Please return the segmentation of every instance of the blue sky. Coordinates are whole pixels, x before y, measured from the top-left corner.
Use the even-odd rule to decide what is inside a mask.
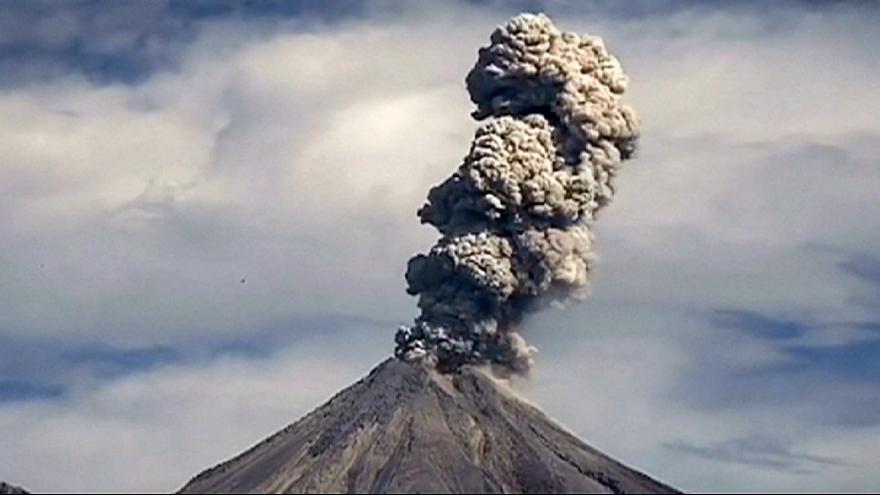
[[[872,491],[880,484],[880,309],[880,216],[880,136],[876,8],[861,2],[447,2],[380,2],[155,2],[8,2],[0,5],[0,176],[0,436],[0,478],[40,491],[166,491],[176,489],[199,470],[237,452],[305,413],[390,354],[395,326],[412,320],[416,304],[404,293],[405,260],[433,243],[435,232],[419,225],[415,213],[429,187],[447,176],[467,150],[474,126],[462,80],[494,26],[520,10],[546,10],[563,29],[602,35],[632,78],[629,101],[643,117],[640,155],[621,173],[618,197],[597,223],[598,263],[591,300],[567,311],[535,314],[525,332],[540,349],[535,375],[514,385],[593,445],[688,491]]]

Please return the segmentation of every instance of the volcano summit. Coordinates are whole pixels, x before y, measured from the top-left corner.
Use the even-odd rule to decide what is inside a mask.
[[[442,373],[425,366],[391,359],[377,366],[368,376],[344,390],[313,412],[233,459],[201,473],[184,486],[180,493],[676,493],[675,489],[623,465],[587,445],[548,418],[545,414],[517,397],[484,370],[468,366],[453,373]]]

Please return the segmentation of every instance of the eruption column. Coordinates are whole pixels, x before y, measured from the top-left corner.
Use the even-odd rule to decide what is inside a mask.
[[[417,212],[422,222],[431,224],[443,235],[429,252],[410,258],[406,275],[409,293],[418,296],[421,313],[412,326],[401,327],[395,336],[397,357],[409,361],[425,360],[445,372],[466,364],[488,364],[505,373],[526,373],[531,365],[534,352],[517,330],[524,315],[552,303],[564,304],[587,297],[592,266],[592,224],[597,214],[614,196],[614,180],[622,161],[632,157],[639,133],[636,112],[619,102],[628,82],[616,58],[609,54],[600,38],[560,32],[544,14],[520,14],[492,33],[489,45],[480,49],[477,62],[465,80],[471,99],[476,105],[473,118],[483,120],[462,163],[449,179],[431,189],[425,205]]]

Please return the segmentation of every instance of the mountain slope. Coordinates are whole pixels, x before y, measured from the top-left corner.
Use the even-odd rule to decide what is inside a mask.
[[[6,495],[7,494],[12,495],[25,494],[30,493],[21,488],[13,485],[8,484],[4,482],[0,482],[0,494]]]
[[[450,376],[392,359],[380,364],[365,378],[346,389],[308,415],[235,458],[197,475],[180,492],[185,493],[306,493],[314,492],[381,493],[496,493],[500,492],[541,493],[670,493],[676,490],[626,467],[581,442],[534,407],[513,396],[482,371],[466,368]]]

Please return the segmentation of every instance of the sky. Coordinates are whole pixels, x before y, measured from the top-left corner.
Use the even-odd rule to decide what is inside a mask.
[[[525,323],[525,336],[540,349],[533,375],[514,384],[522,393],[593,446],[688,492],[873,492],[880,484],[880,201],[880,32],[877,7],[868,2],[667,0],[626,2],[492,1],[422,2],[4,2],[0,9],[0,328],[0,478],[35,491],[167,492],[298,418],[392,354],[394,330],[416,316],[415,302],[405,294],[405,260],[433,244],[437,234],[415,217],[427,191],[460,164],[475,128],[463,79],[494,27],[520,11],[545,11],[563,29],[602,36],[632,79],[627,99],[643,118],[640,150],[619,175],[617,196],[596,224],[597,263],[591,299],[571,309],[536,314]]]

